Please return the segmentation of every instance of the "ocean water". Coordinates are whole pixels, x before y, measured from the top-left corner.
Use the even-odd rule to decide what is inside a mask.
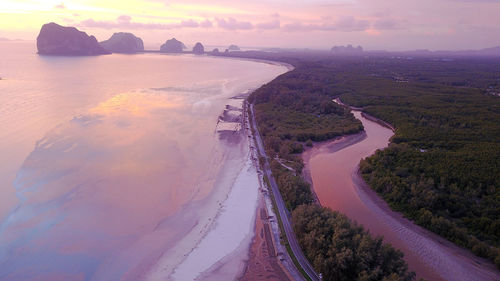
[[[201,56],[149,54],[88,57],[49,57],[36,55],[35,42],[1,42],[0,47],[0,191],[0,280],[134,280],[143,278],[160,258],[172,261],[171,268],[164,271],[166,278],[208,231],[223,201],[228,195],[239,173],[247,161],[248,149],[246,142],[230,142],[220,137],[216,130],[218,117],[233,97],[258,87],[287,71],[286,67],[266,63]]]

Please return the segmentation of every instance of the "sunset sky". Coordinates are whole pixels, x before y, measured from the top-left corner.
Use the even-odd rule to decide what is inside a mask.
[[[500,45],[500,0],[287,0],[257,0],[249,1],[227,0],[69,0],[0,0],[0,37],[35,40],[42,24],[53,21],[62,25],[73,26],[96,36],[99,41],[107,39],[113,32],[122,31],[132,32],[144,40],[146,48],[156,48],[167,39],[175,37],[190,46],[199,41],[207,45],[223,45],[234,44],[250,47],[288,47],[325,49],[335,45],[361,45],[367,49],[407,50],[428,48],[434,50],[480,49]]]

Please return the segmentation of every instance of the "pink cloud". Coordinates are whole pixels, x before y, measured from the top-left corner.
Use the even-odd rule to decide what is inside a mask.
[[[116,19],[120,22],[130,22],[132,20],[131,16],[126,15],[122,15],[120,16]]]
[[[343,31],[363,31],[369,28],[370,24],[368,21],[364,20],[358,20],[351,16],[347,16],[339,19],[334,25],[336,28],[336,30]]]
[[[61,3],[53,7],[56,9],[66,9],[66,5],[65,7],[64,3]]]
[[[274,21],[260,23],[256,24],[256,27],[259,29],[269,30],[272,29],[279,29],[280,27],[280,21],[278,20],[272,20]]]
[[[358,20],[351,16],[347,17],[343,17],[338,20],[334,22],[329,22],[318,24],[304,24],[300,22],[289,23],[284,25],[284,29],[289,32],[300,31],[341,31],[345,32],[360,31],[364,31],[370,28],[370,23],[365,20]]]
[[[183,27],[188,27],[195,28],[199,26],[199,23],[191,19],[187,20],[185,20],[181,21],[180,26]]]
[[[205,28],[209,28],[213,26],[212,22],[210,20],[206,19],[204,21],[200,22],[200,26]]]
[[[116,20],[112,21],[97,21],[91,18],[86,20],[81,21],[78,26],[107,29],[152,29],[150,30],[159,29],[191,28],[204,27],[210,27],[212,23],[208,19],[200,23],[191,19],[181,21],[178,23],[167,24],[157,23],[146,23],[134,22],[131,16],[125,15],[120,15]]]
[[[218,27],[228,30],[249,30],[254,28],[253,24],[249,22],[245,21],[240,21],[236,20],[233,18],[228,18],[227,20],[225,19],[216,19]]]
[[[401,29],[405,27],[406,23],[404,22],[399,21],[395,19],[389,18],[383,18],[376,20],[373,24],[373,28],[377,30],[388,30]]]

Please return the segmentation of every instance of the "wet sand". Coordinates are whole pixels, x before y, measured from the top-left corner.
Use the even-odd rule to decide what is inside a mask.
[[[270,226],[269,223],[269,218],[262,199],[261,198],[255,224],[255,235],[250,248],[249,257],[243,276],[238,280],[245,281],[263,280],[272,281],[287,281],[292,280],[287,274],[285,270],[280,266],[280,262],[275,249]]]
[[[358,172],[358,166],[360,159],[372,155],[375,151],[386,147],[393,132],[389,129],[373,121],[366,119],[359,111],[354,113],[356,117],[362,121],[365,128],[366,138],[361,138],[360,134],[346,137],[327,143],[317,145],[303,154],[306,177],[309,172],[314,190],[321,204],[344,213],[349,217],[365,227],[373,234],[384,236],[385,241],[390,243],[403,252],[411,270],[417,272],[417,278],[424,278],[430,280],[499,280],[499,273],[490,262],[476,257],[466,250],[456,246],[442,238],[414,224],[398,213],[391,210],[389,206],[373,191],[365,184]]]

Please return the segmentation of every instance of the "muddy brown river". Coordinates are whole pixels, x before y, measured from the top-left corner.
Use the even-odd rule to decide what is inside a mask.
[[[352,113],[364,124],[365,132],[338,140],[317,145],[303,154],[306,172],[310,175],[315,193],[322,205],[340,211],[366,228],[373,234],[383,236],[385,241],[390,243],[403,252],[411,270],[417,272],[417,278],[424,278],[430,280],[500,280],[500,274],[491,263],[474,256],[468,251],[458,247],[444,239],[414,224],[389,208],[387,204],[370,189],[358,175],[358,165],[361,159],[371,155],[378,149],[382,149],[388,146],[390,137],[394,134],[391,130],[365,118],[358,110]]]

